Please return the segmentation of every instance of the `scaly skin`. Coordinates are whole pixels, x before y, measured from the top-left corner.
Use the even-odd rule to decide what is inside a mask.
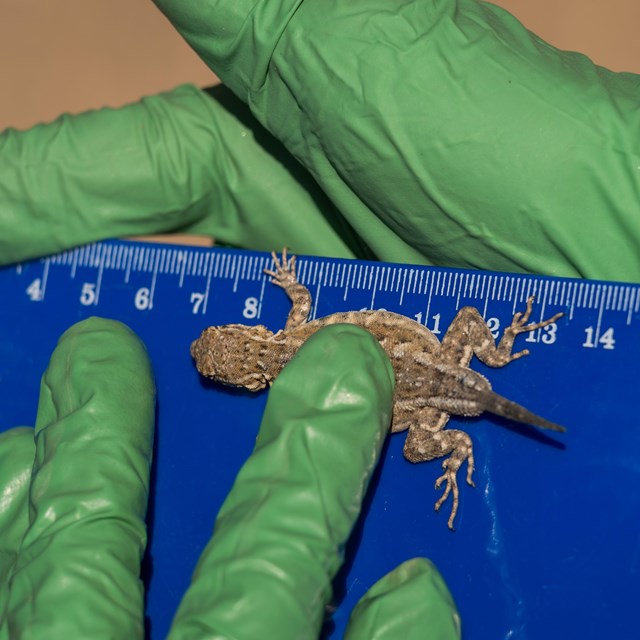
[[[295,257],[288,258],[284,249],[281,262],[273,253],[275,270],[265,270],[275,284],[282,287],[293,303],[284,329],[274,334],[262,325],[250,326],[236,324],[207,328],[192,345],[191,352],[200,373],[222,383],[257,391],[271,384],[286,364],[313,333],[325,326],[344,323],[357,325],[369,331],[379,342],[391,360],[396,380],[391,432],[409,431],[403,448],[405,457],[412,462],[423,462],[449,455],[443,462],[444,473],[436,480],[436,489],[445,483],[444,492],[435,505],[437,511],[451,493],[453,505],[448,525],[452,530],[459,503],[459,492],[456,476],[461,464],[468,461],[466,481],[471,485],[474,466],[472,442],[465,432],[455,429],[444,429],[451,415],[476,416],[486,411],[518,421],[557,431],[565,431],[562,427],[537,416],[526,409],[494,393],[488,380],[468,367],[473,356],[491,367],[501,367],[528,354],[528,350],[512,353],[515,336],[550,325],[564,314],[559,313],[544,321],[527,324],[532,311],[533,297],[529,298],[525,312],[516,314],[497,346],[487,325],[475,307],[463,307],[456,315],[441,342],[423,325],[407,317],[387,311],[353,311],[333,314],[310,322],[306,322],[311,305],[311,295],[305,286],[296,281]]]

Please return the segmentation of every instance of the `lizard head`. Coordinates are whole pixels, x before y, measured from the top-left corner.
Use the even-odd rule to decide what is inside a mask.
[[[205,329],[199,338],[191,344],[191,354],[198,370],[202,375],[228,385],[247,388],[252,391],[257,391],[266,387],[275,376],[268,372],[268,345],[264,345],[274,334],[262,325],[250,326],[238,324],[229,324]]]

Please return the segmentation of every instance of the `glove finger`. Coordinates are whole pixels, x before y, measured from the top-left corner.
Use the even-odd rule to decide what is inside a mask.
[[[35,449],[33,428],[21,427],[6,431],[0,434],[0,583],[2,587],[0,594],[0,612],[4,611],[7,592],[7,581],[16,559],[19,546],[28,524],[28,496]]]
[[[107,237],[181,231],[214,235],[219,242],[268,250],[287,244],[299,253],[322,253],[346,257],[367,255],[348,224],[339,216],[310,176],[249,113],[247,108],[224,87],[210,89],[210,96],[191,86],[185,86],[119,109],[107,109],[59,119],[23,132],[8,130],[0,135],[0,260],[0,264],[51,253]]]
[[[416,558],[405,562],[383,577],[366,593],[353,610],[345,635],[345,640],[395,640],[399,638],[406,640],[455,640],[461,637],[460,619],[456,607],[443,579],[435,567],[428,559]]]
[[[261,637],[286,638],[315,637],[320,629],[325,606],[331,595],[331,580],[341,563],[344,545],[358,515],[368,481],[377,460],[390,423],[393,382],[393,374],[387,357],[371,335],[355,326],[339,325],[324,328],[309,339],[276,380],[269,397],[255,451],[240,472],[232,490],[218,515],[214,535],[201,557],[191,585],[180,606],[172,628],[171,639],[209,636],[253,638]]]
[[[5,619],[12,637],[28,630],[31,637],[64,638],[112,637],[133,638],[142,636],[143,590],[139,577],[140,560],[146,544],[145,517],[151,459],[155,397],[153,381],[146,351],[135,335],[122,324],[93,317],[72,327],[61,337],[42,380],[35,436],[35,460],[30,487],[29,525],[23,538],[11,579],[11,587]]]

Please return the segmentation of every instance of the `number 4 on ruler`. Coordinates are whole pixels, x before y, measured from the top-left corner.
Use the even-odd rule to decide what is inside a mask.
[[[26,292],[28,296],[31,301],[41,301],[43,298],[43,290],[41,278],[37,278],[27,287]]]

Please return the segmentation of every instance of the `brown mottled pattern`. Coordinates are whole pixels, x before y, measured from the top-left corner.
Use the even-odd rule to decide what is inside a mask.
[[[396,381],[391,432],[408,431],[404,449],[404,456],[413,463],[449,456],[442,462],[443,474],[436,480],[436,489],[445,484],[443,493],[435,505],[436,511],[452,494],[452,510],[447,524],[452,529],[459,502],[457,471],[467,460],[467,481],[471,486],[474,463],[472,441],[462,430],[444,429],[451,415],[476,416],[486,411],[535,426],[560,431],[565,429],[536,415],[523,407],[493,392],[488,379],[468,367],[473,355],[488,366],[500,367],[528,354],[528,350],[512,353],[514,339],[518,334],[532,331],[555,322],[561,313],[541,322],[527,324],[532,311],[533,298],[528,299],[526,311],[516,314],[497,345],[477,309],[465,306],[457,313],[441,342],[423,325],[404,316],[386,311],[353,311],[337,313],[309,322],[307,318],[311,307],[311,296],[307,288],[296,281],[295,257],[288,258],[284,250],[281,262],[274,253],[275,271],[265,270],[275,284],[282,287],[293,303],[284,329],[275,334],[262,325],[250,326],[236,324],[207,328],[191,346],[191,353],[201,374],[228,385],[239,386],[255,391],[270,385],[285,365],[312,334],[325,326],[344,323],[363,327],[377,339],[389,357],[394,370]]]

